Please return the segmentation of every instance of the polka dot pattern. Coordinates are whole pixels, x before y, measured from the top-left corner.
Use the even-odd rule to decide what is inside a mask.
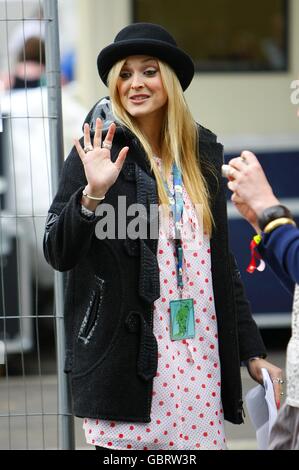
[[[174,253],[174,230],[173,219],[169,219],[168,224],[160,224],[160,234],[157,254],[160,273],[160,283],[161,295],[154,305],[154,333],[158,342],[158,370],[154,380],[152,398],[151,423],[136,423],[111,422],[103,420],[84,419],[83,425],[87,443],[107,448],[143,450],[163,450],[174,449],[183,450],[226,449],[223,414],[220,391],[221,384],[217,332],[217,324],[213,294],[211,272],[210,246],[208,237],[201,233],[193,204],[183,187],[184,209],[183,223],[184,265],[184,298],[194,298],[195,322],[195,338],[181,341],[171,341],[169,332],[170,320],[169,301],[179,299],[176,281],[176,267]],[[167,184],[173,188],[171,176]],[[160,167],[160,159],[155,159]]]

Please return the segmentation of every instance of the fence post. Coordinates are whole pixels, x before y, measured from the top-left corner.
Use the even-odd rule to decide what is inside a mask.
[[[52,194],[56,193],[58,185],[60,172],[63,162],[63,142],[62,119],[60,65],[59,27],[58,22],[58,0],[44,0],[44,16],[46,20],[46,39],[45,43],[46,57],[46,66],[48,97],[49,131],[50,141]],[[74,426],[74,420],[71,408],[70,389],[68,376],[64,372],[65,342],[65,337],[63,313],[64,312],[63,287],[63,274],[55,272],[54,286],[55,288],[55,315],[57,354],[58,405],[58,436],[60,449],[75,449]]]

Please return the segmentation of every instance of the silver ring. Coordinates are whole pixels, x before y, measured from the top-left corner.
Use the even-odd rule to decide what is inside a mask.
[[[273,378],[272,381],[272,383],[284,384],[284,380],[281,378],[275,377],[277,378]]]
[[[112,144],[109,144],[104,141],[102,145],[102,149],[103,148],[110,150],[111,150],[112,146]]]
[[[91,151],[93,150],[93,149],[92,145],[86,145],[84,148],[84,153],[86,154]]]

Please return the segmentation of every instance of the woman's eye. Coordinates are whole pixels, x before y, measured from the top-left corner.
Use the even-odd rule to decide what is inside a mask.
[[[151,76],[155,75],[157,71],[156,69],[147,69],[145,72],[146,75]]]
[[[120,78],[125,79],[131,78],[130,77],[130,72],[128,72],[122,71],[120,74]]]

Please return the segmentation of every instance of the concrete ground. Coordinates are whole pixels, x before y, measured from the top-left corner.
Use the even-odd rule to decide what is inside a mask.
[[[0,450],[9,449],[59,449],[58,438],[57,399],[57,382],[55,372],[55,364],[49,360],[46,366],[46,362],[42,363],[42,370],[49,371],[40,377],[35,374],[24,377],[19,374],[6,376],[5,371],[0,378]],[[245,424],[238,426],[226,423],[226,432],[229,449],[243,450],[256,449],[256,443],[255,434],[246,411]],[[94,449],[85,443],[81,419],[75,418],[75,435],[76,449]],[[284,349],[269,351],[269,360],[284,369],[285,357]],[[242,368],[242,378],[244,397],[248,390],[256,385],[248,374],[246,368]],[[8,410],[11,416],[7,418]],[[26,413],[27,417],[21,416]]]

